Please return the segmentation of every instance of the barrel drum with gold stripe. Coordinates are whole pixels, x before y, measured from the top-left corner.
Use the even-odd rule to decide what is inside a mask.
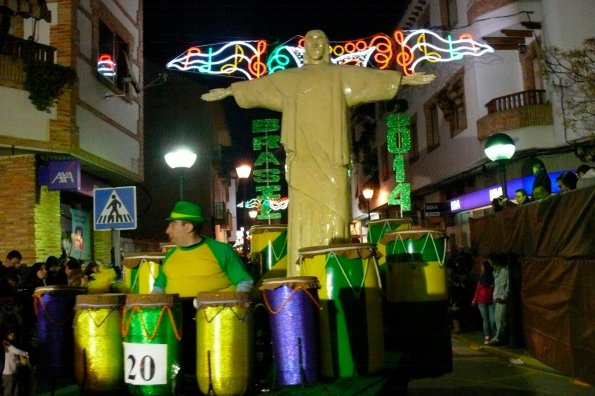
[[[87,395],[104,395],[116,392],[124,392],[125,386],[124,381],[123,352],[122,337],[120,332],[122,321],[122,310],[126,298],[125,294],[109,293],[105,294],[79,295],[76,298],[74,325],[74,348],[75,376],[80,389]]]
[[[161,271],[160,261],[165,257],[165,253],[161,252],[148,252],[146,253],[132,253],[125,255],[123,261],[124,277],[123,275],[125,289],[128,293],[143,294],[151,294],[155,280]]]
[[[132,395],[155,396],[173,395],[180,363],[181,319],[181,309],[178,294],[151,295],[147,294],[127,294],[123,313],[121,333],[124,338],[123,346],[124,356],[124,380],[128,385],[128,390]]]
[[[452,350],[448,309],[448,292],[445,262],[447,240],[445,231],[422,229],[387,232],[383,238],[387,252],[387,267],[386,302],[384,307],[387,350],[396,351],[401,356],[411,378],[435,377],[452,371]]]
[[[382,294],[376,258],[377,252],[374,244],[337,244],[325,246],[304,248],[299,250],[299,269],[302,276],[316,276],[321,284],[319,296],[322,307],[319,318],[320,330],[320,348],[321,374],[326,377],[349,377],[357,374],[364,375],[379,371],[383,367],[384,349],[382,314]]]
[[[253,268],[252,275],[257,279],[262,278],[271,278],[282,277],[287,274],[287,225],[256,225],[251,227],[251,249],[250,260]]]
[[[199,389],[204,395],[232,396],[244,394],[247,390],[252,378],[253,364],[253,349],[254,333],[253,312],[250,299],[250,293],[242,292],[199,292],[194,301],[196,312],[196,373]]]

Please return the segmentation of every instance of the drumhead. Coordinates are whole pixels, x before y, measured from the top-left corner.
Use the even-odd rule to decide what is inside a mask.
[[[367,243],[349,243],[347,244],[335,244],[324,246],[318,246],[303,248],[298,250],[298,253],[301,258],[310,258],[319,255],[330,253],[334,253],[341,256],[344,256],[350,259],[355,258],[361,258],[365,259],[376,255],[376,245]]]
[[[120,306],[124,305],[126,299],[126,295],[121,293],[104,293],[102,294],[87,294],[77,295],[76,298],[75,309],[95,308]]]
[[[140,253],[130,253],[125,255],[122,261],[123,265],[128,268],[132,269],[137,267],[144,261],[146,261],[158,263],[165,257],[165,253],[161,252],[156,252]]]
[[[82,286],[77,286],[55,285],[47,286],[37,287],[34,292],[34,295],[53,294],[74,294],[78,295],[87,292],[87,288]]]
[[[263,278],[262,283],[259,287],[259,290],[272,290],[282,286],[287,286],[293,288],[300,286],[304,288],[311,289],[320,289],[320,284],[317,277],[313,276],[298,276],[294,277],[289,277],[281,278],[283,277],[264,279]]]
[[[398,239],[399,237],[403,239],[420,239],[424,237],[430,237],[434,239],[446,238],[446,232],[441,230],[423,229],[416,229],[414,230],[392,231],[385,233],[382,239],[382,243],[386,244],[387,243]]]
[[[271,232],[282,232],[287,230],[287,225],[255,225],[250,228],[251,235],[252,234],[257,234]]]
[[[199,292],[195,299],[198,305],[210,305],[233,304],[245,304],[250,302],[250,292]]]
[[[132,306],[171,306],[178,302],[179,298],[179,294],[126,294],[126,302],[125,304],[127,307]]]

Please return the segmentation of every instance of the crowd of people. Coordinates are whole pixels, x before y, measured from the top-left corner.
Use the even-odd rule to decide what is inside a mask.
[[[495,212],[499,212],[508,207],[512,207],[525,204],[536,201],[540,201],[549,197],[552,193],[552,185],[550,177],[543,162],[536,158],[531,159],[534,178],[530,196],[524,188],[517,189],[515,192],[515,202],[503,195],[492,200],[492,207]],[[581,164],[575,171],[569,171],[559,175],[556,179],[556,183],[561,193],[571,191],[576,189],[590,186],[595,184],[595,169],[589,165],[585,164]]]

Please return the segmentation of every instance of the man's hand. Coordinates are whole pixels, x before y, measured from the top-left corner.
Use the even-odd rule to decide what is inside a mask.
[[[427,74],[423,72],[419,72],[412,75],[407,76],[403,76],[401,83],[403,85],[422,85],[427,84],[432,82],[436,77],[434,74]]]
[[[230,88],[217,88],[211,90],[207,93],[206,93],[201,96],[201,99],[207,101],[215,101],[220,100],[232,95],[232,92]]]

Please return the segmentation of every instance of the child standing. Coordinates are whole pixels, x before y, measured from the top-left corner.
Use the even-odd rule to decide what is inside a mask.
[[[15,332],[12,330],[6,330],[3,342],[5,358],[5,362],[2,376],[4,389],[4,396],[13,396],[17,395],[18,387],[17,367],[20,362],[28,360],[29,356],[27,352],[19,349],[14,346],[13,343],[16,338]]]
[[[487,345],[496,334],[495,313],[495,308],[493,298],[494,282],[493,269],[488,262],[483,262],[483,271],[477,283],[474,297],[472,301],[472,306],[477,306],[480,312],[482,317],[484,337],[484,344]]]

